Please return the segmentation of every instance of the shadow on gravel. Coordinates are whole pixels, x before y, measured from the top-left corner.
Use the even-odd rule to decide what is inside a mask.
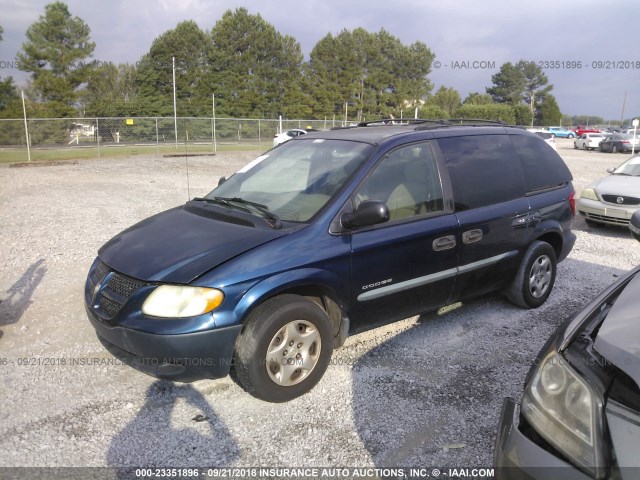
[[[169,381],[157,380],[147,390],[145,403],[136,416],[111,442],[107,454],[107,465],[116,469],[118,479],[136,478],[130,467],[225,467],[235,462],[239,455],[237,447],[226,426],[217,416],[203,395],[188,384],[175,384]]]
[[[42,280],[47,270],[44,259],[39,259],[31,265],[19,279],[7,290],[6,295],[0,300],[0,326],[15,324],[19,321],[24,313],[31,304],[31,297]]]

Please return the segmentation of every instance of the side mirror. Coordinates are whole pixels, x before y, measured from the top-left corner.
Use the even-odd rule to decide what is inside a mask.
[[[640,241],[640,210],[637,210],[632,216],[630,220],[629,227],[629,229],[631,233],[636,240]]]
[[[344,228],[351,229],[359,227],[371,226],[389,221],[390,217],[388,207],[383,202],[374,200],[364,200],[353,213],[344,213],[341,218],[341,223]]]
[[[227,180],[225,176],[224,176],[220,177],[220,178],[218,182],[218,186],[219,186],[226,182],[226,180]]]
[[[615,171],[615,168],[611,167],[609,167],[606,171],[611,174],[612,173]]]

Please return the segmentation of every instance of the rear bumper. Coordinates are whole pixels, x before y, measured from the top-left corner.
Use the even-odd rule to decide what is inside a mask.
[[[569,254],[572,250],[575,244],[577,238],[575,234],[571,231],[566,231],[563,233],[563,237],[562,248],[560,254],[557,259],[558,262],[564,260]]]
[[[100,340],[107,350],[123,362],[142,372],[156,377],[185,382],[208,378],[221,378],[227,375],[232,364],[233,352],[236,339],[243,325],[241,325],[187,334],[165,335],[152,334],[115,325],[109,325],[94,316],[88,307],[87,314]]]
[[[518,428],[517,404],[512,398],[505,398],[502,409],[494,454],[494,461],[496,468],[496,479],[501,480],[555,480],[559,479],[568,480],[587,480],[591,478],[582,472],[536,444],[521,432]]]

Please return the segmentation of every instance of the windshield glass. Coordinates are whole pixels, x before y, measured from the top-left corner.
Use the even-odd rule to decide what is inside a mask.
[[[633,157],[615,169],[613,173],[615,174],[635,176],[640,176],[640,155]]]
[[[306,222],[322,209],[328,202],[344,185],[347,180],[364,161],[373,149],[372,145],[359,142],[318,139],[305,139],[288,142],[266,153],[248,164],[211,192],[205,197],[212,200],[221,199],[235,204],[242,202],[243,206],[251,208],[250,202],[257,204],[262,208],[283,221]]]

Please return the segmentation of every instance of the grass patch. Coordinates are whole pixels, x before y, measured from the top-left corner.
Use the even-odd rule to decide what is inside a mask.
[[[94,147],[59,147],[31,148],[31,162],[47,162],[58,161],[124,157],[140,155],[156,155],[190,153],[213,153],[211,144],[189,144],[178,144],[178,148],[174,145],[129,145]],[[230,143],[217,143],[217,152],[230,151],[249,151],[256,150],[265,151],[272,147],[271,142],[257,142],[244,144]],[[26,147],[18,148],[0,148],[0,163],[27,163],[28,159]]]

